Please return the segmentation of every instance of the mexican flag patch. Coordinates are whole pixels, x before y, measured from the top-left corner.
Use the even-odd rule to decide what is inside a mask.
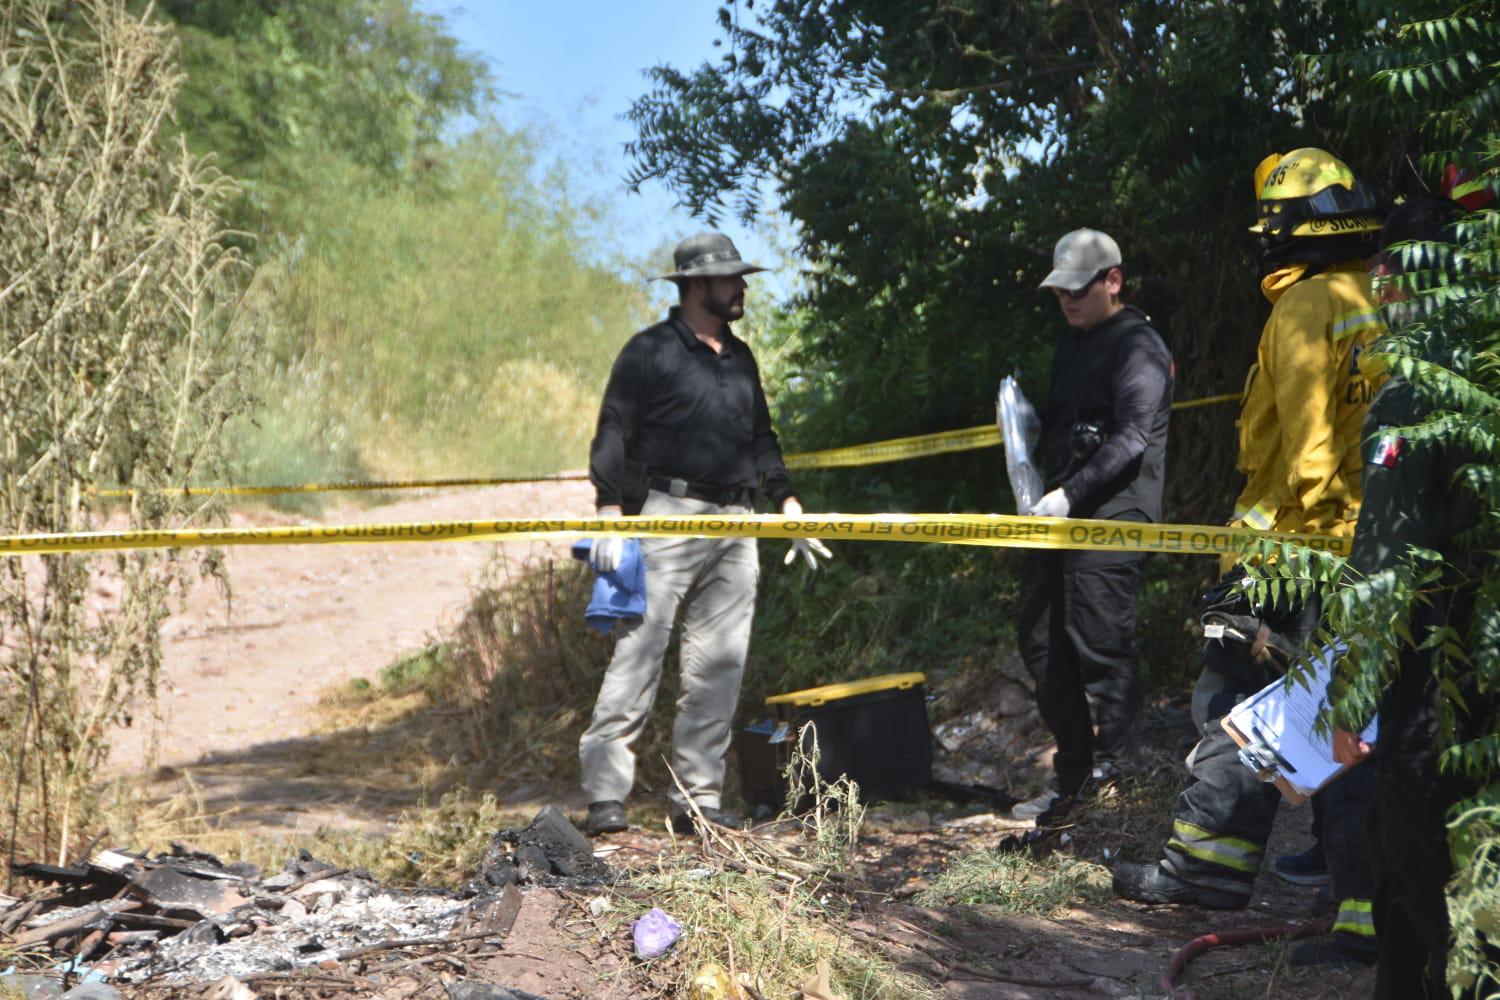
[[[1406,442],[1404,438],[1392,433],[1379,435],[1375,442],[1369,464],[1390,468],[1394,468],[1398,463]]]

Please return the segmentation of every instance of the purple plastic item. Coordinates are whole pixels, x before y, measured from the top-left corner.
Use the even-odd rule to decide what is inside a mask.
[[[632,930],[637,958],[645,960],[654,959],[666,953],[682,934],[682,927],[678,922],[659,908],[653,908],[633,923]]]

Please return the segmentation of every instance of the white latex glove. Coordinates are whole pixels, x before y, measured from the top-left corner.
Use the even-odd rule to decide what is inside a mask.
[[[834,555],[820,539],[794,539],[784,561],[784,565],[791,565],[800,553],[810,569],[814,570],[818,568],[817,558],[832,559]],[[782,515],[795,518],[803,513],[800,503],[794,498],[790,498],[783,504]]]
[[[1070,503],[1061,487],[1045,494],[1025,513],[1032,516],[1055,517],[1067,517],[1070,511]]]
[[[625,539],[617,534],[594,539],[592,547],[590,561],[595,570],[601,573],[613,572],[620,564]]]

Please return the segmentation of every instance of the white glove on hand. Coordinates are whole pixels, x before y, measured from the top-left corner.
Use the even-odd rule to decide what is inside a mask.
[[[834,555],[820,539],[799,539],[792,540],[792,546],[784,560],[784,564],[791,565],[799,554],[804,558],[810,569],[814,570],[818,568],[817,557],[831,559]]]
[[[800,553],[810,569],[815,571],[818,567],[817,558],[832,559],[834,555],[820,539],[794,539],[784,561],[784,565],[791,565]],[[800,503],[794,498],[790,498],[783,504],[782,515],[795,518],[803,513]]]
[[[1057,488],[1045,494],[1025,513],[1030,516],[1057,517],[1065,518],[1069,515],[1071,505],[1062,488]]]
[[[608,573],[617,569],[621,561],[625,539],[617,535],[612,535],[594,539],[591,552],[591,564],[595,570],[601,573]]]

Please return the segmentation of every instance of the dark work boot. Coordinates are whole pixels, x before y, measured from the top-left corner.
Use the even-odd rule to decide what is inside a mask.
[[[614,800],[602,800],[589,804],[585,826],[586,833],[591,836],[607,833],[621,832],[629,829],[622,801]]]
[[[1209,909],[1240,909],[1248,905],[1249,895],[1201,887],[1181,880],[1157,864],[1120,863],[1113,871],[1113,891],[1117,897],[1150,904],[1167,904],[1193,906]]]

